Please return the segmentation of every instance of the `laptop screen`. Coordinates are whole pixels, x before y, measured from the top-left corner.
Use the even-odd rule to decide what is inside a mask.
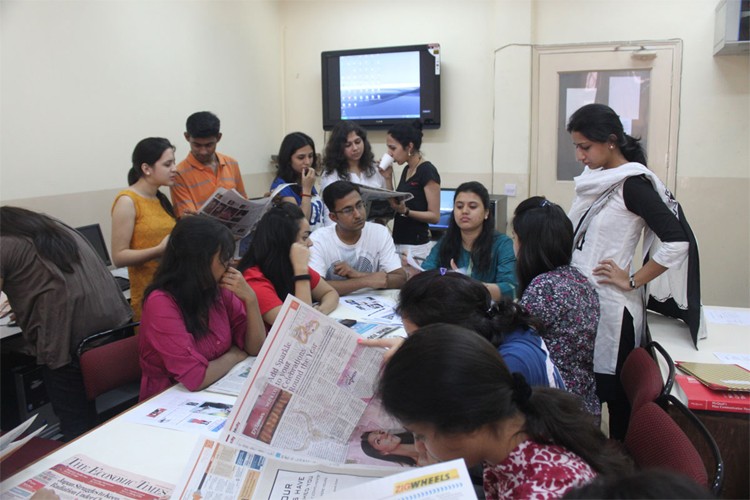
[[[111,266],[112,264],[104,238],[99,224],[93,224],[76,228],[76,230],[84,236],[91,244],[106,266]]]

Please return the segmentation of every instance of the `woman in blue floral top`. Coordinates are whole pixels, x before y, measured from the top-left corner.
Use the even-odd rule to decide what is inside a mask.
[[[601,415],[601,405],[596,395],[593,368],[594,344],[600,315],[598,295],[586,277],[570,265],[573,248],[573,226],[562,208],[543,197],[538,196],[527,199],[516,208],[513,221],[514,244],[517,260],[517,275],[519,282],[520,303],[529,313],[543,321],[546,329],[543,337],[552,358],[562,375],[568,391],[579,395],[583,398],[586,410],[595,415]]]

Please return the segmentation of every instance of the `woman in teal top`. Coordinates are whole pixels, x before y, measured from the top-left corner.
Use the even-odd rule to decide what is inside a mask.
[[[495,223],[490,208],[488,191],[481,183],[472,181],[461,184],[456,190],[454,197],[454,208],[447,232],[433,248],[422,266],[424,270],[436,269],[442,267],[462,272],[484,283],[495,302],[502,296],[515,298],[517,285],[515,270],[516,261],[512,241],[507,235],[494,231]]]

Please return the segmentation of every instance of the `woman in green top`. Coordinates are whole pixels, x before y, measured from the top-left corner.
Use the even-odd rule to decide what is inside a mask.
[[[495,302],[502,296],[515,298],[517,283],[515,268],[516,263],[512,240],[506,235],[495,231],[494,217],[490,210],[489,193],[481,183],[473,181],[461,184],[455,191],[453,214],[447,232],[433,248],[421,267],[426,270],[444,268],[462,272],[484,283]]]

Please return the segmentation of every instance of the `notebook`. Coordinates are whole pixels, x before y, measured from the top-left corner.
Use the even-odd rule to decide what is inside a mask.
[[[750,391],[750,372],[737,365],[729,364],[718,364],[676,361],[675,364],[679,369],[694,377],[711,389],[725,391]]]

